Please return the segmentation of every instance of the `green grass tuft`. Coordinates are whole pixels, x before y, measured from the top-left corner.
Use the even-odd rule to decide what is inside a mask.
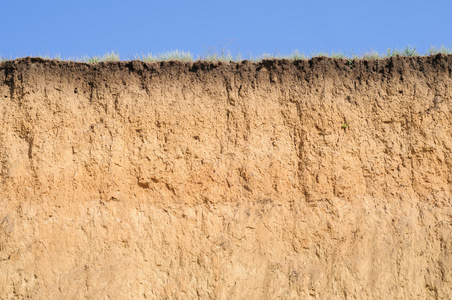
[[[388,47],[386,55],[384,57],[403,56],[420,56],[416,49],[416,47],[411,47],[413,46],[409,45],[406,48],[402,49],[392,49],[392,50],[389,48]]]

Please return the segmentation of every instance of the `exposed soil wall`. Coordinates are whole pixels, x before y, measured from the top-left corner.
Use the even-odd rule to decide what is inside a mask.
[[[452,56],[439,55],[428,57],[396,57],[372,61],[319,58],[303,61],[268,60],[260,63],[167,62],[163,63],[124,62],[91,64],[51,61],[29,58],[0,63],[0,298],[67,299],[196,299],[448,299],[452,293]]]

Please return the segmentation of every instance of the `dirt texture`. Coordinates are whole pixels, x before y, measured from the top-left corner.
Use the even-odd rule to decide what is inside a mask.
[[[441,55],[426,57],[395,57],[378,60],[348,60],[321,58],[300,61],[266,60],[258,63],[182,62],[143,63],[138,61],[90,64],[26,58],[0,63],[0,299],[451,299],[452,287],[452,56]]]

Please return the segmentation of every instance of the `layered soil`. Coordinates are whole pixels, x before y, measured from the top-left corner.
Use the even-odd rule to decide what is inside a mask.
[[[0,299],[9,299],[325,299],[450,299],[452,286],[452,56],[439,55],[427,57],[395,57],[377,60],[348,60],[321,58],[300,61],[266,60],[258,63],[182,62],[145,63],[138,61],[90,64],[26,58],[0,63]]]

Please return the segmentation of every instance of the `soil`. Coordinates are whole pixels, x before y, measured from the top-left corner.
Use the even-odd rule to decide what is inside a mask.
[[[377,60],[345,60],[320,57],[305,61],[267,60],[258,63],[178,62],[143,63],[139,61],[90,64],[27,58],[0,63],[0,283],[0,299],[101,299],[451,299],[452,283],[452,56],[440,55],[425,57],[394,57]]]

